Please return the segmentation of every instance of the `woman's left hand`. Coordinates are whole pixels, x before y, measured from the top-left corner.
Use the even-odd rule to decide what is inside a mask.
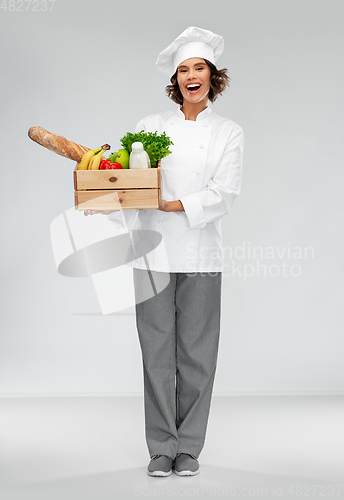
[[[162,199],[161,202],[161,206],[160,204],[159,210],[166,211],[166,212],[169,211],[169,202],[167,201]]]
[[[160,208],[158,209],[166,212],[179,211],[184,211],[184,208],[180,200],[168,201],[162,199],[161,202]]]

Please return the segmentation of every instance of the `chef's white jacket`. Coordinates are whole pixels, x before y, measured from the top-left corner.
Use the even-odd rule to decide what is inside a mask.
[[[210,272],[223,271],[224,258],[222,245],[221,218],[230,212],[231,208],[241,189],[243,149],[243,132],[240,126],[229,119],[218,116],[209,106],[197,116],[196,121],[186,120],[179,106],[176,110],[151,115],[144,118],[137,124],[135,132],[139,131],[165,133],[170,137],[174,145],[170,146],[171,154],[161,160],[162,185],[162,198],[168,201],[180,200],[185,211],[165,212],[157,209],[125,210],[108,215],[108,219],[118,227],[123,227],[123,214],[128,228],[134,230],[157,230],[162,236],[162,243],[146,256],[150,270],[165,272]],[[141,256],[127,264],[132,267],[147,270],[146,259]]]

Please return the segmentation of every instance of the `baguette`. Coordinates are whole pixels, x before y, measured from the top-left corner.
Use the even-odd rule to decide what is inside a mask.
[[[53,152],[77,162],[81,162],[80,161],[84,153],[90,150],[90,148],[84,147],[66,139],[65,137],[53,134],[41,127],[31,127],[28,132],[28,136],[34,141]]]

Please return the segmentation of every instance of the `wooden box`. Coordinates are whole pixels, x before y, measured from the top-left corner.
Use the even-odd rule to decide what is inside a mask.
[[[78,170],[78,163],[74,170],[75,208],[78,210],[107,210],[132,209],[158,209],[161,205],[161,167],[160,160],[156,168],[142,169],[124,169],[102,170]]]

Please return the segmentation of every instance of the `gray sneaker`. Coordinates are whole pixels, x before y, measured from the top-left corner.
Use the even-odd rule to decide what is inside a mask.
[[[164,477],[172,475],[172,468],[173,460],[171,457],[164,455],[154,455],[151,459],[147,469],[148,475],[153,476]]]
[[[196,458],[189,454],[184,453],[180,453],[176,455],[174,466],[175,474],[179,476],[191,476],[195,475],[199,473],[199,464]]]

